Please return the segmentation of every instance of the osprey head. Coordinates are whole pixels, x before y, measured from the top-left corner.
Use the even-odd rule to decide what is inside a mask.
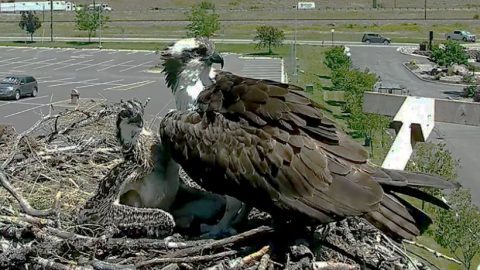
[[[212,79],[210,74],[211,68],[214,63],[219,63],[223,69],[224,62],[223,58],[215,52],[215,48],[214,43],[207,38],[203,37],[191,38],[180,40],[172,44],[161,52],[161,57],[163,69],[163,73],[165,74],[167,86],[170,87],[173,93],[184,90],[187,91],[187,87],[196,88],[200,88],[199,86],[195,87],[196,83],[200,83],[204,86],[210,84]],[[192,94],[188,94],[194,98]]]
[[[125,102],[121,102],[122,110],[118,113],[116,122],[117,132],[117,137],[122,145],[122,146],[126,147],[130,147],[132,143],[135,139],[137,135],[141,133],[143,129],[143,124],[144,107],[142,103],[135,99]]]

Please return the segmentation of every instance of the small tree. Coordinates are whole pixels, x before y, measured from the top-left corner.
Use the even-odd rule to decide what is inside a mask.
[[[448,180],[452,181],[457,178],[457,170],[459,165],[459,161],[454,158],[451,153],[447,148],[446,144],[442,143],[438,144],[432,143],[420,143],[416,145],[414,154],[411,159],[407,165],[407,170],[412,171],[438,175]]]
[[[191,22],[187,26],[187,37],[212,37],[216,31],[220,29],[219,15],[215,11],[215,4],[208,2],[204,1],[199,4],[193,6],[189,15],[187,19]]]
[[[341,68],[350,68],[351,64],[351,59],[345,53],[345,47],[343,46],[336,46],[326,51],[325,56],[324,64],[330,69],[333,71],[337,70]]]
[[[436,46],[432,48],[431,55],[432,60],[439,65],[448,67],[454,64],[468,64],[468,56],[466,52],[464,47],[455,41],[448,41],[442,46]]]
[[[94,10],[87,10],[87,6],[83,6],[76,10],[76,26],[78,30],[83,31],[88,31],[88,42],[91,42],[91,36],[97,29],[101,27],[105,27],[105,24],[109,21],[109,17],[104,15],[99,8],[94,8]]]
[[[41,23],[40,19],[36,16],[34,12],[30,11],[26,12],[22,12],[21,17],[21,19],[19,23],[19,27],[23,30],[30,34],[31,40],[32,43],[33,41],[33,35],[36,31],[38,29],[41,27]]]
[[[471,196],[468,190],[460,189],[447,196],[448,200],[452,206],[452,210],[446,210],[440,209],[436,211],[436,221],[437,227],[433,232],[434,239],[443,247],[448,249],[455,257],[463,263],[464,269],[469,270],[471,266],[474,257],[480,253],[480,233],[477,228],[480,228],[480,215],[478,207],[472,204],[471,200]]]
[[[268,54],[272,54],[272,47],[277,47],[281,46],[285,38],[284,32],[281,30],[273,26],[269,26],[263,25],[265,26],[260,26],[256,28],[256,36],[254,37],[254,41],[258,41],[258,42],[255,47],[258,48],[263,48],[268,47]]]

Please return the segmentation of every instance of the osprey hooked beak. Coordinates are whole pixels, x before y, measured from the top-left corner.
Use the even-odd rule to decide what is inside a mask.
[[[220,64],[222,69],[223,69],[224,65],[224,61],[223,57],[219,54],[215,52],[209,57],[209,59],[212,63],[216,63]]]

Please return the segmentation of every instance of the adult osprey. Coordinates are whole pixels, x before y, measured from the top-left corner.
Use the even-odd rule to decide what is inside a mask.
[[[299,224],[303,222],[326,223],[350,216],[363,216],[374,225],[393,237],[410,239],[422,233],[432,221],[426,214],[396,194],[401,193],[422,199],[443,207],[448,207],[445,203],[421,191],[417,187],[454,188],[454,184],[430,175],[383,169],[370,163],[365,149],[337,128],[333,122],[324,116],[319,106],[309,99],[300,87],[268,80],[260,80],[238,76],[228,72],[210,70],[213,63],[223,63],[223,59],[214,51],[214,45],[206,38],[179,41],[168,48],[162,53],[165,63],[167,85],[181,84],[174,94],[182,104],[196,101],[195,110],[169,112],[163,119],[160,125],[161,142],[171,151],[173,157],[189,174],[193,179],[207,189],[218,193],[230,195],[270,213],[278,220],[291,221]]]

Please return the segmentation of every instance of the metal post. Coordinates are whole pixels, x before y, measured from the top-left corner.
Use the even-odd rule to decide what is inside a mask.
[[[335,29],[331,29],[331,35],[332,33],[331,40],[331,45],[334,46],[334,33]]]
[[[297,62],[296,56],[297,30],[297,19],[298,7],[298,3],[295,3],[297,4],[293,7],[297,10],[293,11],[295,12],[295,16],[294,35],[293,54],[293,58],[294,72],[293,74],[295,78],[295,81],[298,82]]]
[[[50,30],[51,30],[50,34],[51,38],[51,42],[53,42],[53,0],[50,0]]]
[[[100,31],[99,32],[99,49],[103,48],[102,47],[102,40],[101,42],[102,36],[102,27],[103,29],[102,20],[102,15],[103,9],[101,5],[99,8],[98,14],[99,14]]]
[[[427,0],[424,0],[424,20],[428,19],[427,18]]]

